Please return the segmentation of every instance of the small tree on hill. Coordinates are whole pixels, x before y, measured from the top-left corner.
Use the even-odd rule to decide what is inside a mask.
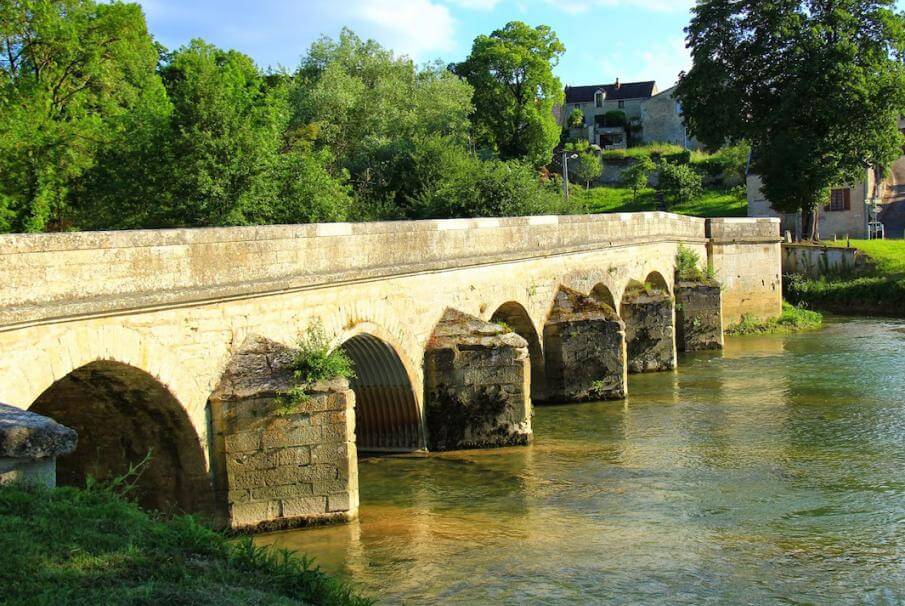
[[[669,209],[677,204],[686,203],[700,196],[703,192],[703,181],[701,175],[688,165],[680,164],[673,164],[662,160],[659,165],[659,180],[656,188]]]
[[[601,159],[590,146],[587,141],[582,140],[578,142],[566,145],[566,151],[570,154],[576,154],[579,156],[569,164],[570,175],[576,182],[585,183],[587,189],[590,189],[590,182],[596,180],[602,173],[603,168]]]
[[[656,169],[656,166],[649,156],[642,156],[621,174],[621,181],[622,185],[631,189],[633,193],[633,202],[637,202],[637,195],[639,190],[648,186],[650,174]]]

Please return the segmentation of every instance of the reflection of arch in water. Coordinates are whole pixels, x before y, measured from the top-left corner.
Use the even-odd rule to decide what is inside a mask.
[[[611,290],[604,283],[598,283],[592,290],[589,296],[597,302],[607,306],[616,313],[618,312],[614,297]]]
[[[421,416],[417,399],[413,387],[412,375],[395,347],[385,340],[368,332],[362,331],[344,341],[341,347],[354,361],[355,377],[349,382],[356,396],[356,429],[357,447],[359,451],[396,452],[414,451],[424,447]]]
[[[540,400],[544,398],[545,374],[544,355],[538,334],[525,308],[518,302],[511,301],[501,305],[491,317],[490,323],[505,323],[510,329],[528,342],[531,368],[531,399]]]
[[[57,464],[58,484],[83,486],[88,475],[104,482],[120,476],[151,454],[149,462],[136,481],[135,495],[142,506],[169,511],[209,511],[212,495],[201,442],[183,407],[165,386],[145,371],[123,363],[108,361],[96,361],[76,369],[54,383],[35,400],[30,409],[78,431],[78,447],[72,454],[58,458]]]

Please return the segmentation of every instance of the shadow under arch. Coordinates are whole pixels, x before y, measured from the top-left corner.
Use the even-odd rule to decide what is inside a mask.
[[[29,410],[49,417],[78,431],[78,444],[75,452],[57,459],[57,478],[60,485],[83,486],[89,476],[101,481],[111,480],[128,472],[131,466],[140,463],[151,453],[148,463],[135,481],[134,496],[143,507],[170,512],[211,513],[213,503],[213,492],[201,441],[184,408],[165,386],[147,372],[127,364],[111,361],[95,361],[79,367],[55,382],[32,403]]]
[[[356,398],[356,445],[359,452],[409,452],[424,449],[421,413],[410,373],[396,349],[387,341],[369,332],[360,332],[345,340],[340,346],[354,362],[355,376],[349,381]]]
[[[599,303],[606,305],[617,314],[618,312],[618,308],[611,290],[604,283],[599,283],[594,287],[590,293],[589,297]]]
[[[530,382],[531,396],[534,401],[541,401],[545,396],[545,364],[543,350],[539,336],[526,309],[518,302],[511,301],[503,304],[494,312],[490,319],[491,323],[504,323],[514,332],[527,341],[529,351],[531,370]]]

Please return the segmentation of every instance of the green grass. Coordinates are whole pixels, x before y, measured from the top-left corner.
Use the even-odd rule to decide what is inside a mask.
[[[349,588],[312,566],[311,561],[285,552],[255,547],[249,538],[232,539],[203,525],[191,517],[159,518],[147,513],[108,490],[63,488],[52,490],[19,486],[0,487],[0,604],[9,605],[107,604],[230,605],[268,605],[311,604],[335,606],[369,604],[366,600],[356,597]]]
[[[811,330],[821,328],[823,321],[823,316],[817,312],[794,306],[784,301],[781,316],[767,321],[759,321],[749,315],[745,315],[740,322],[732,326],[727,330],[727,334],[734,336],[773,334],[784,334],[806,330]]]
[[[636,200],[631,189],[620,187],[601,186],[585,190],[573,186],[572,192],[576,199],[585,206],[590,213],[636,212],[657,210],[657,203],[654,190],[649,188],[639,190]],[[683,203],[670,208],[669,212],[686,215],[702,217],[743,217],[747,215],[747,201],[738,189],[716,188],[705,189],[703,196],[687,203]]]
[[[801,276],[791,276],[786,281],[785,288],[787,297],[794,302],[841,313],[853,313],[905,317],[905,241],[883,240],[850,240],[851,245],[866,253],[874,263],[875,271],[873,275],[856,277],[838,276],[823,277],[817,280],[807,279]],[[829,246],[846,246],[846,241],[826,242]]]
[[[825,242],[830,246],[842,247],[848,244],[862,251],[872,259],[879,273],[889,276],[905,276],[905,240],[841,240],[833,242]]]

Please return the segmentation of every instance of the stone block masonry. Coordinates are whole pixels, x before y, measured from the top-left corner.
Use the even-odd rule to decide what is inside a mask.
[[[222,456],[212,464],[221,512],[230,528],[247,531],[267,531],[349,520],[356,516],[358,507],[357,460],[354,431],[354,395],[344,378],[309,387],[305,400],[292,404],[280,396],[293,385],[290,367],[293,351],[273,342],[253,337],[231,361],[211,402],[214,437]]]
[[[548,400],[555,402],[581,402],[625,398],[627,391],[627,376],[625,326],[612,308],[565,287],[559,290],[556,296],[553,311],[544,329],[544,345],[548,394]]]
[[[499,326],[448,308],[427,345],[424,364],[425,380],[425,407],[429,450],[438,451],[523,445],[531,440],[530,362],[527,342],[515,333],[507,333]]]
[[[0,485],[15,482],[29,482],[51,487],[56,485],[56,457],[74,452],[77,442],[76,432],[43,416],[0,403]]]
[[[621,308],[623,321],[625,322],[629,373],[657,372],[676,369],[677,364],[677,355],[674,324],[675,320],[673,301],[669,294],[661,291],[640,288],[626,293]]]
[[[717,283],[679,282],[676,286],[676,328],[677,348],[686,352],[717,350],[724,349],[724,333],[722,321],[722,291]]]

